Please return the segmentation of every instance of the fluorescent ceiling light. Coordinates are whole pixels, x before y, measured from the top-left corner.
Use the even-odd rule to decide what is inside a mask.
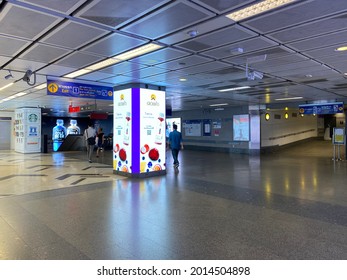
[[[185,78],[181,78],[178,80],[183,82],[188,80]]]
[[[342,46],[337,48],[336,47],[335,51],[347,51],[347,46]]]
[[[66,75],[63,77],[70,78],[74,78],[88,73],[92,71],[93,70],[86,69],[83,69],[76,71]]]
[[[223,103],[221,104],[214,104],[208,105],[212,107],[215,106],[225,106],[229,104],[227,103]]]
[[[126,52],[122,54],[109,58],[79,70],[66,75],[63,77],[69,78],[73,78],[84,75],[90,72],[98,70],[121,62],[153,51],[163,47],[161,46],[153,43],[149,43],[149,44],[142,46]]]
[[[29,93],[26,92],[20,92],[16,94],[13,96],[18,97],[23,96]]]
[[[120,62],[120,60],[118,59],[112,58],[108,58],[110,59],[107,59],[92,65],[85,68],[86,69],[94,71],[99,69],[104,68],[108,66],[113,65]]]
[[[149,44],[142,46],[126,52],[122,54],[112,57],[113,59],[120,60],[126,60],[142,55],[153,51],[159,49],[163,47],[157,44],[149,43]]]
[[[15,83],[13,82],[11,83],[10,83],[0,88],[0,91],[9,87],[13,85]]]
[[[6,98],[3,99],[3,101],[8,101],[13,99],[16,98],[13,94],[12,96],[10,96]]]
[[[282,98],[274,99],[277,101],[292,100],[303,99],[303,97],[289,97],[287,98]]]
[[[250,88],[250,86],[242,86],[240,87],[230,88],[218,90],[219,92],[223,92],[232,91],[241,90]]]
[[[231,13],[227,15],[226,16],[236,22],[245,19],[268,11],[274,9],[292,2],[297,1],[295,0],[265,0],[261,2],[247,7],[243,9],[241,9],[235,12]]]
[[[47,87],[47,83],[43,83],[43,84],[36,86],[35,89],[43,89]]]

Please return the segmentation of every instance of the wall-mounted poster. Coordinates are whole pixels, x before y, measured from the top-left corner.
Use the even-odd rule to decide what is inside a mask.
[[[211,120],[207,119],[203,120],[203,136],[211,136]]]
[[[249,141],[249,115],[247,114],[243,114],[245,115],[234,115],[233,118],[233,140],[236,141]]]
[[[201,124],[201,120],[190,120],[188,121],[184,121],[183,127],[184,127],[185,132],[185,136],[202,136],[201,128],[202,122]]]

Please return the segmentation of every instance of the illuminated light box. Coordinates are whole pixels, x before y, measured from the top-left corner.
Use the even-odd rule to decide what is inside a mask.
[[[146,177],[166,174],[166,164],[165,160],[166,146],[165,129],[166,125],[165,118],[165,91],[141,88],[130,88],[114,92],[114,116],[113,151],[113,173],[131,177]]]

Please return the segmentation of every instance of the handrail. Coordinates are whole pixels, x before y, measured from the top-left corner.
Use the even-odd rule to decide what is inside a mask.
[[[284,138],[291,136],[293,136],[306,133],[314,131],[316,131],[316,129],[311,129],[307,130],[299,132],[292,133],[284,135],[273,137],[271,137],[267,140],[274,140]]]

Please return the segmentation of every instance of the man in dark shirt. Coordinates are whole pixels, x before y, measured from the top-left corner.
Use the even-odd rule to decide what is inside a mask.
[[[174,160],[173,165],[174,163],[174,167],[176,170],[179,166],[178,156],[179,152],[180,149],[184,149],[183,148],[182,136],[181,133],[177,131],[177,125],[175,124],[173,124],[173,129],[174,129],[169,135],[169,145],[172,151],[172,155]]]

